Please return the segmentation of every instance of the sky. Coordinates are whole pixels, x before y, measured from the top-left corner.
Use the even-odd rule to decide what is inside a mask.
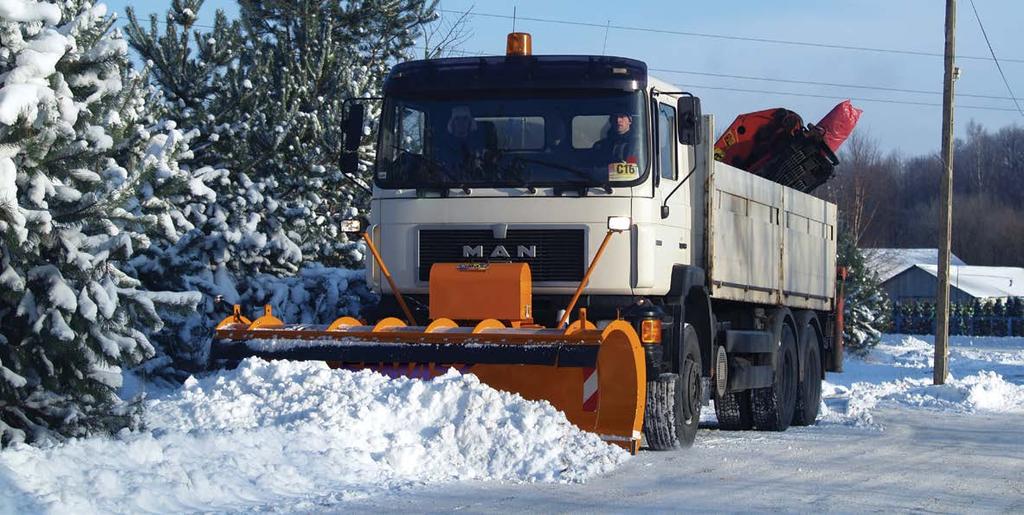
[[[939,0],[835,0],[815,2],[804,0],[736,0],[721,4],[674,0],[595,1],[517,0],[513,2],[478,0],[441,0],[442,17],[449,22],[468,10],[465,26],[467,36],[458,49],[469,53],[504,54],[505,35],[512,30],[512,15],[515,8],[515,29],[532,33],[534,54],[609,54],[645,60],[653,74],[701,97],[703,112],[714,114],[719,132],[739,114],[781,106],[796,111],[809,123],[816,122],[841,100],[849,97],[864,111],[857,130],[878,142],[882,149],[910,156],[937,152],[940,145],[945,1]],[[1024,114],[1017,111],[990,55],[969,0],[958,0],[957,53],[962,75],[956,86],[955,135],[961,138],[972,120],[992,131],[1013,124],[1024,127]],[[1024,22],[1024,3],[1019,0],[974,0],[993,48],[1019,103],[1024,107],[1024,48],[1017,39]],[[931,53],[937,56],[855,50],[673,34],[664,31],[682,32]],[[222,8],[232,15],[238,11],[234,0],[207,0],[198,23],[209,22],[215,9]],[[170,3],[151,0],[134,7],[139,14],[162,13]],[[127,0],[108,0],[108,7],[122,14]],[[777,80],[840,84],[828,86],[781,82]],[[911,93],[872,88],[915,90],[925,93]],[[934,105],[897,104],[883,101],[911,102]],[[1005,97],[1000,99],[970,97],[966,95]],[[767,81],[734,76],[776,79]]]

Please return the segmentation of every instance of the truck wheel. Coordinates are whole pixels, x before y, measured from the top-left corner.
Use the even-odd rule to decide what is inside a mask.
[[[714,401],[716,414],[718,421],[718,427],[722,430],[750,430],[753,426],[753,421],[749,391],[744,391],[735,393],[728,393],[721,397],[716,396]]]
[[[701,358],[696,333],[691,327],[687,325],[683,338],[683,351],[681,357],[680,373],[664,373],[659,375],[658,379],[647,383],[647,403],[645,408],[643,429],[645,442],[648,448],[654,450],[669,450],[680,446],[688,447],[693,444],[699,424],[702,396]]]
[[[652,450],[665,450],[672,449],[678,446],[678,429],[681,424],[682,382],[679,374],[671,373],[663,373],[655,380],[647,382],[647,391],[646,404],[644,412],[643,433],[646,447]]]
[[[788,323],[782,326],[781,343],[776,355],[776,367],[773,385],[765,388],[759,388],[752,391],[751,395],[754,424],[759,430],[774,431],[785,431],[793,420],[796,403],[798,380],[798,367],[795,337],[791,327]]]
[[[683,418],[679,433],[680,444],[685,447],[691,446],[694,442],[699,424],[703,398],[702,362],[695,331],[692,338],[687,338],[686,347],[681,378],[684,389],[682,394],[683,406]]]
[[[797,426],[807,426],[815,423],[820,407],[822,383],[822,367],[820,353],[820,346],[816,332],[812,326],[808,325],[804,332],[807,341],[805,346],[806,350],[803,360],[805,364],[803,380],[799,384],[797,399],[792,425]]]

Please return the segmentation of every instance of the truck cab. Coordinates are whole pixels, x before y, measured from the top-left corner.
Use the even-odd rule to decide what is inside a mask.
[[[603,237],[609,216],[623,216],[633,221],[629,233],[611,241],[587,288],[585,303],[593,303],[595,296],[609,297],[604,315],[610,317],[637,296],[664,296],[669,290],[673,264],[700,264],[702,237],[700,227],[694,228],[692,184],[702,187],[701,179],[683,184],[699,156],[678,138],[678,93],[669,85],[648,77],[645,63],[631,59],[600,56],[517,56],[418,61],[396,65],[385,85],[371,211],[372,231],[400,290],[414,296],[427,294],[430,268],[436,262],[489,261],[525,261],[532,269],[537,318],[553,320],[562,297],[572,294]],[[373,285],[388,292],[375,265],[369,264]],[[660,216],[667,200],[667,217]]]

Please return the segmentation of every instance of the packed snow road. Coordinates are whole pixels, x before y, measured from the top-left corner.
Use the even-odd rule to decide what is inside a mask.
[[[670,452],[645,452],[633,457],[572,426],[548,404],[525,401],[453,372],[432,381],[390,379],[374,373],[331,370],[318,363],[246,361],[238,369],[187,382],[184,387],[146,401],[146,431],[126,432],[114,438],[86,438],[44,448],[20,446],[0,452],[0,513],[212,512],[273,511],[287,512],[414,511],[679,511],[927,511],[931,512],[1024,511],[1024,338],[954,338],[951,353],[952,376],[946,386],[931,386],[931,344],[928,339],[891,335],[867,357],[847,359],[846,373],[830,375],[819,425],[778,433],[717,431],[713,415],[708,415],[693,449]]]
[[[794,428],[779,434],[700,430],[694,448],[683,451],[639,454],[614,472],[578,485],[545,484],[459,483],[358,500],[336,511],[525,512],[613,512],[636,511],[671,512],[844,512],[853,513],[907,511],[924,512],[1024,512],[1024,415],[986,415],[886,409],[876,412],[875,421],[885,426],[885,431],[837,426]]]

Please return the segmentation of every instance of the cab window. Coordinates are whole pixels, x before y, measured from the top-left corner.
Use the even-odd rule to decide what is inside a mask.
[[[666,104],[658,103],[658,125],[657,129],[659,150],[660,177],[667,179],[674,180],[677,178],[676,171],[676,112],[674,107]]]

